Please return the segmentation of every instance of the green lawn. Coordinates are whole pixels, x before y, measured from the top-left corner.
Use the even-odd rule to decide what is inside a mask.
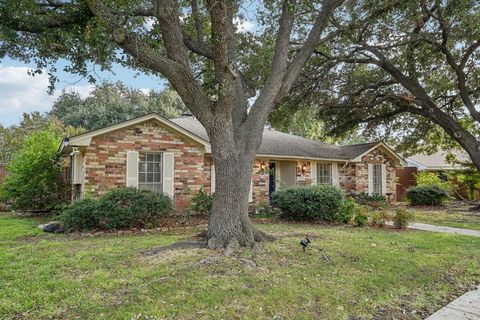
[[[439,308],[448,301],[468,290],[475,283],[480,282],[480,238],[436,233],[303,225],[299,224],[270,224],[258,225],[264,230],[278,236],[278,241],[264,244],[264,250],[257,258],[258,268],[251,268],[237,259],[221,257],[218,263],[194,267],[195,263],[215,253],[205,249],[188,249],[164,252],[156,255],[145,255],[143,251],[174,243],[191,235],[187,234],[120,236],[109,236],[78,238],[61,235],[44,235],[37,231],[33,220],[0,215],[0,319],[240,319],[420,319]],[[313,241],[306,254],[302,252],[298,243],[306,234]],[[321,249],[331,261],[326,261],[321,254]],[[240,254],[248,257],[250,253],[246,250]]]
[[[413,210],[415,217],[415,222],[427,223],[435,225],[453,227],[471,229],[476,230],[480,230],[480,211],[475,211],[457,210],[449,213],[444,210],[443,211],[437,210]]]

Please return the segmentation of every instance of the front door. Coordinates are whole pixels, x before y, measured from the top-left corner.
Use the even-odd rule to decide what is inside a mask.
[[[269,198],[271,203],[271,197],[274,192],[275,192],[276,188],[276,173],[275,175],[276,169],[276,163],[272,162],[270,162],[269,165]]]

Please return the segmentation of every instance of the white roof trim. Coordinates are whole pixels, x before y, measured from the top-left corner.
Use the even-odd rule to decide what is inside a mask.
[[[381,141],[379,142],[371,148],[366,151],[353,159],[352,160],[352,161],[361,162],[362,157],[379,147],[384,147],[391,155],[392,156],[396,158],[400,164],[404,166],[406,165],[406,161],[401,157],[392,149],[386,144],[383,142]]]
[[[93,137],[98,136],[103,134],[121,129],[140,123],[151,120],[156,120],[170,128],[199,143],[204,146],[207,153],[211,153],[211,147],[209,142],[203,139],[182,127],[155,113],[151,113],[143,116],[122,122],[118,124],[113,125],[95,130],[69,138],[67,143],[63,142],[60,148],[61,152],[67,145],[76,146],[89,146]]]

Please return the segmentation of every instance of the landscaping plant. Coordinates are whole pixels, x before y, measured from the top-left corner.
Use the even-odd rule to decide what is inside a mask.
[[[406,194],[406,198],[410,203],[410,204],[414,206],[419,205],[442,205],[444,201],[448,198],[448,192],[444,189],[437,186],[415,186],[417,187],[412,187],[407,190]]]
[[[211,212],[212,208],[213,200],[213,194],[209,194],[204,191],[202,187],[198,192],[192,199],[189,206],[189,210],[202,215],[209,216]]]
[[[339,220],[340,209],[344,201],[345,197],[343,191],[336,187],[324,185],[316,186],[302,186],[289,188],[275,192],[272,196],[272,204],[281,210],[281,217],[288,220],[305,221],[312,221],[335,222]]]
[[[393,219],[394,224],[395,228],[399,229],[403,229],[407,227],[409,223],[413,221],[413,214],[409,211],[403,208],[396,208],[395,211]]]

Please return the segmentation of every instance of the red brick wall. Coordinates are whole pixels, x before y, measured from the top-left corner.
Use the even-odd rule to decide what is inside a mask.
[[[126,186],[126,151],[174,152],[175,156],[174,175],[175,202],[177,210],[182,211],[188,206],[190,198],[198,192],[201,187],[205,187],[206,191],[210,191],[210,169],[205,160],[203,146],[178,133],[160,126],[156,121],[150,121],[134,126],[92,138],[91,144],[83,151],[85,156],[85,180],[83,193],[87,192],[97,196],[115,188]]]

